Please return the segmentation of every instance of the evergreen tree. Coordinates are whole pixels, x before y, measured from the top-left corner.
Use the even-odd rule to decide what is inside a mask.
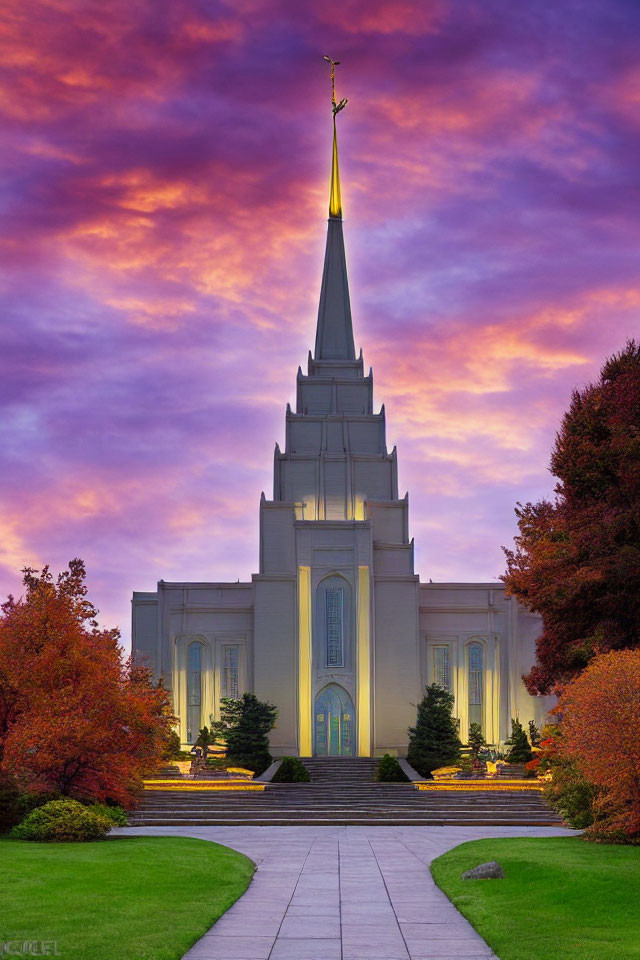
[[[223,699],[221,705],[221,723],[216,725],[226,742],[228,762],[254,771],[256,775],[260,774],[273,762],[269,750],[268,734],[275,724],[277,709],[273,704],[259,701],[254,694],[244,693],[240,699]]]
[[[482,729],[480,724],[474,722],[470,724],[468,739],[469,745],[471,748],[471,753],[474,760],[478,758],[479,751],[486,743],[485,739],[482,733]]]
[[[282,783],[310,782],[310,775],[300,758],[288,756],[289,757],[283,757],[280,765],[271,782]]]
[[[214,745],[216,738],[216,736],[213,730],[210,731],[206,725],[200,729],[198,737],[195,743],[195,747],[201,747],[203,751],[203,757],[206,758],[210,747]]]
[[[181,748],[181,741],[179,735],[175,730],[171,729],[167,733],[163,755],[163,759],[180,759],[182,755]]]
[[[409,779],[402,769],[397,758],[385,753],[379,760],[375,778],[379,782],[408,782]]]
[[[539,730],[537,726],[533,720],[531,720],[528,725],[529,731],[529,739],[532,747],[539,747],[541,740],[541,735]]]
[[[506,757],[507,762],[512,763],[526,763],[530,761],[533,755],[531,749],[527,736],[520,721],[512,718],[511,723],[512,727],[511,736],[505,743],[511,745],[511,749]]]
[[[407,757],[409,764],[424,777],[430,776],[432,771],[442,766],[459,763],[461,746],[457,731],[457,723],[452,714],[454,696],[435,683],[426,687],[424,696],[418,707],[416,726],[409,728],[409,745]]]

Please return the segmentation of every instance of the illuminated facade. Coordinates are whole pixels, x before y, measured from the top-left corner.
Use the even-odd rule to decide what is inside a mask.
[[[345,256],[335,129],[330,212],[314,352],[309,354],[306,374],[298,368],[296,410],[287,406],[284,450],[275,444],[273,499],[261,498],[259,571],[249,583],[158,583],[157,592],[133,594],[133,648],[171,688],[183,743],[193,743],[200,727],[219,715],[220,699],[250,690],[278,706],[278,723],[270,738],[273,755],[375,755],[406,752],[407,732],[425,684],[436,682],[453,692],[463,740],[471,722],[479,722],[489,743],[503,742],[509,734],[511,717],[542,722],[550,699],[529,697],[520,678],[533,662],[539,620],[505,596],[502,584],[422,584],[414,570],[413,541],[409,539],[408,496],[398,496],[396,449],[387,450],[384,406],[374,413],[372,370],[365,374],[362,352],[355,352]]]

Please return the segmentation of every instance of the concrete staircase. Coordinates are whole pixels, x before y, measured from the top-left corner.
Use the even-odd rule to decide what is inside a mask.
[[[373,779],[377,765],[377,760],[365,758],[304,758],[312,778],[309,784],[269,784],[264,792],[162,791],[146,793],[141,807],[130,815],[131,826],[175,825],[186,826],[217,825],[454,825],[459,826],[558,825],[562,822],[537,793],[487,792],[419,792],[409,783],[376,783]]]

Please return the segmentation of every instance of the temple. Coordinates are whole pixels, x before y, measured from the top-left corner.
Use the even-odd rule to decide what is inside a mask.
[[[396,447],[388,452],[384,406],[374,413],[372,370],[365,374],[362,352],[355,350],[344,241],[335,116],[347,102],[336,103],[333,90],[333,149],[328,228],[313,356],[309,353],[306,374],[298,368],[295,412],[286,406],[284,450],[275,445],[273,497],[261,497],[258,571],[247,583],[159,581],[156,591],[133,593],[132,642],[135,657],[148,663],[171,691],[183,744],[193,744],[202,726],[219,717],[220,699],[251,691],[278,706],[278,722],[270,737],[273,755],[377,756],[387,752],[403,757],[424,685],[435,682],[452,692],[463,742],[473,721],[481,724],[487,743],[502,745],[509,734],[511,717],[541,723],[553,701],[529,696],[520,677],[532,664],[541,621],[506,596],[501,583],[421,583],[414,569],[414,547],[409,535],[409,499],[398,495]]]

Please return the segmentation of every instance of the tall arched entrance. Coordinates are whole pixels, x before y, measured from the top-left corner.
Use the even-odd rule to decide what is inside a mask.
[[[336,684],[329,684],[316,696],[314,712],[314,756],[353,756],[355,752],[355,711],[351,697],[343,688]]]

